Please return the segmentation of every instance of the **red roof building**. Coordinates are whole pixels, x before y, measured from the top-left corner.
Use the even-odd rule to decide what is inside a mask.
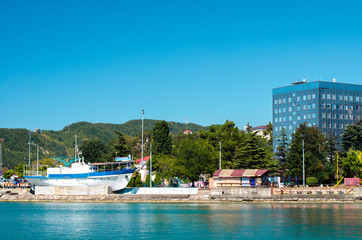
[[[136,160],[136,163],[139,164],[140,164],[142,160],[145,162],[147,162],[149,160],[150,156],[147,156],[142,159],[141,158]]]
[[[213,183],[209,185],[215,188],[216,187],[246,187],[261,186],[265,181],[266,175],[269,170],[267,169],[222,169],[216,171],[213,176]]]
[[[184,134],[192,134],[192,131],[188,130],[186,130],[185,129]]]

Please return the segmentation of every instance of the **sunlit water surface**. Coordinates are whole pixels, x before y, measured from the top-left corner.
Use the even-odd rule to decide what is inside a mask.
[[[154,203],[26,203],[2,202],[0,206],[0,239],[133,239],[137,238],[156,239],[219,239],[223,238],[234,239],[337,239],[362,239],[362,204],[356,204],[229,204],[194,204],[188,203],[176,204]]]

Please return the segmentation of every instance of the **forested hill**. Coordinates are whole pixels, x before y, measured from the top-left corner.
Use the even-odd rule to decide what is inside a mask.
[[[141,135],[142,120],[132,120],[122,124],[93,123],[85,122],[78,122],[65,127],[61,131],[43,130],[31,133],[32,141],[40,146],[40,158],[45,158],[59,156],[70,156],[74,155],[74,139],[76,133],[79,147],[86,140],[97,138],[106,144],[117,138],[117,134],[113,131],[117,130],[123,133],[127,139],[132,139]],[[29,137],[27,129],[12,129],[0,128],[0,138],[4,138],[3,149],[3,167],[12,167],[22,162],[28,162]],[[191,123],[187,124],[174,122],[168,122],[171,134],[174,135],[178,135],[186,130],[190,130],[194,133],[207,128],[196,124]],[[144,119],[144,132],[152,131],[155,125],[158,120]],[[36,147],[32,145],[31,160],[36,160]]]

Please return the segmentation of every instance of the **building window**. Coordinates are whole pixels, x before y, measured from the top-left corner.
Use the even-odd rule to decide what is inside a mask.
[[[357,95],[356,97],[356,100],[357,102],[361,100],[360,99]]]
[[[289,116],[289,121],[292,121],[292,116]]]
[[[325,99],[325,94],[322,94],[322,99]]]
[[[322,104],[322,109],[325,109],[326,108],[326,104]]]
[[[279,108],[279,113],[282,113],[282,108]]]
[[[326,114],[324,113],[322,113],[322,118],[326,118]]]
[[[303,116],[303,119],[307,119],[307,115],[305,113]]]
[[[278,127],[275,127],[275,132],[278,132]]]
[[[283,103],[286,103],[286,98],[284,98],[283,101]]]
[[[289,107],[289,112],[291,112],[292,111],[292,107]]]
[[[296,121],[293,121],[293,124],[296,125]]]
[[[282,99],[279,99],[279,104],[282,104]]]
[[[303,95],[303,100],[307,100],[307,96],[305,95]]]
[[[291,103],[292,102],[292,98],[288,98],[288,102]]]
[[[275,123],[278,123],[278,118],[275,118]]]
[[[286,122],[287,120],[287,118],[285,117],[283,117],[283,122]]]
[[[336,105],[335,104],[331,104],[332,109],[336,109]]]
[[[316,104],[314,102],[312,105],[313,110],[314,109],[316,108]]]
[[[327,94],[327,99],[331,99],[331,95],[329,94]]]
[[[307,105],[303,105],[303,110],[306,110],[307,109]]]
[[[331,119],[329,118],[331,118],[331,114],[329,112],[327,115],[327,118]]]
[[[343,114],[340,114],[339,117],[339,119],[343,119]]]
[[[292,125],[289,125],[289,130],[292,130]]]
[[[327,127],[330,128],[331,128],[331,123],[327,123]]]
[[[287,109],[285,108],[283,108],[283,112],[285,113]]]
[[[322,127],[325,128],[326,128],[326,123],[322,123]]]
[[[311,104],[308,104],[308,109],[311,109],[312,108]]]
[[[275,100],[274,103],[276,106],[278,104],[278,100]]]
[[[308,100],[310,100],[311,99],[311,95],[308,95]]]
[[[308,114],[308,119],[310,119],[311,118],[311,114]]]
[[[301,99],[301,97],[299,95],[297,98],[297,101],[300,101]]]
[[[344,119],[348,120],[348,114],[345,114]]]
[[[278,109],[275,109],[275,114],[277,114],[278,113]]]
[[[296,95],[296,93],[293,93],[293,97],[297,96]]]
[[[316,118],[316,113],[313,113],[313,118]]]
[[[301,110],[300,105],[297,106],[297,107],[298,112],[299,111]]]
[[[344,128],[344,124],[342,123],[340,126],[341,130],[342,129]]]
[[[332,95],[332,99],[335,100],[336,100],[336,95]]]
[[[336,128],[336,123],[333,123],[332,126],[334,128]]]
[[[298,115],[298,120],[301,120],[301,118],[299,114]]]
[[[296,115],[296,112],[294,110],[293,115]]]
[[[353,96],[349,96],[349,101],[353,101]]]
[[[282,122],[282,117],[279,117],[279,122]]]
[[[343,96],[341,95],[339,95],[339,100],[343,100]]]
[[[348,96],[344,96],[344,100],[347,101],[348,101]]]
[[[315,99],[316,98],[316,94],[312,94],[312,99]]]

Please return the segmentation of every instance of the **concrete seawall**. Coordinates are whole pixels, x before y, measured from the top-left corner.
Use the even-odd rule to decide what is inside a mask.
[[[84,191],[82,196],[78,193],[73,195],[41,194],[31,194],[29,189],[11,189],[13,190],[0,189],[0,201],[37,202],[171,202],[254,202],[259,203],[263,202],[268,203],[323,203],[327,202],[336,203],[362,203],[362,188],[357,188],[349,194],[303,194],[295,195],[273,194],[270,188],[261,189],[243,188],[221,188],[212,190],[204,189],[197,189],[197,194],[191,194],[194,190],[190,190],[191,192],[184,192],[180,194],[173,190],[162,190],[164,194],[150,192],[155,190],[147,190],[137,191],[137,194],[116,194],[105,191],[101,193],[89,195],[90,194]],[[66,194],[72,193],[71,191]]]

